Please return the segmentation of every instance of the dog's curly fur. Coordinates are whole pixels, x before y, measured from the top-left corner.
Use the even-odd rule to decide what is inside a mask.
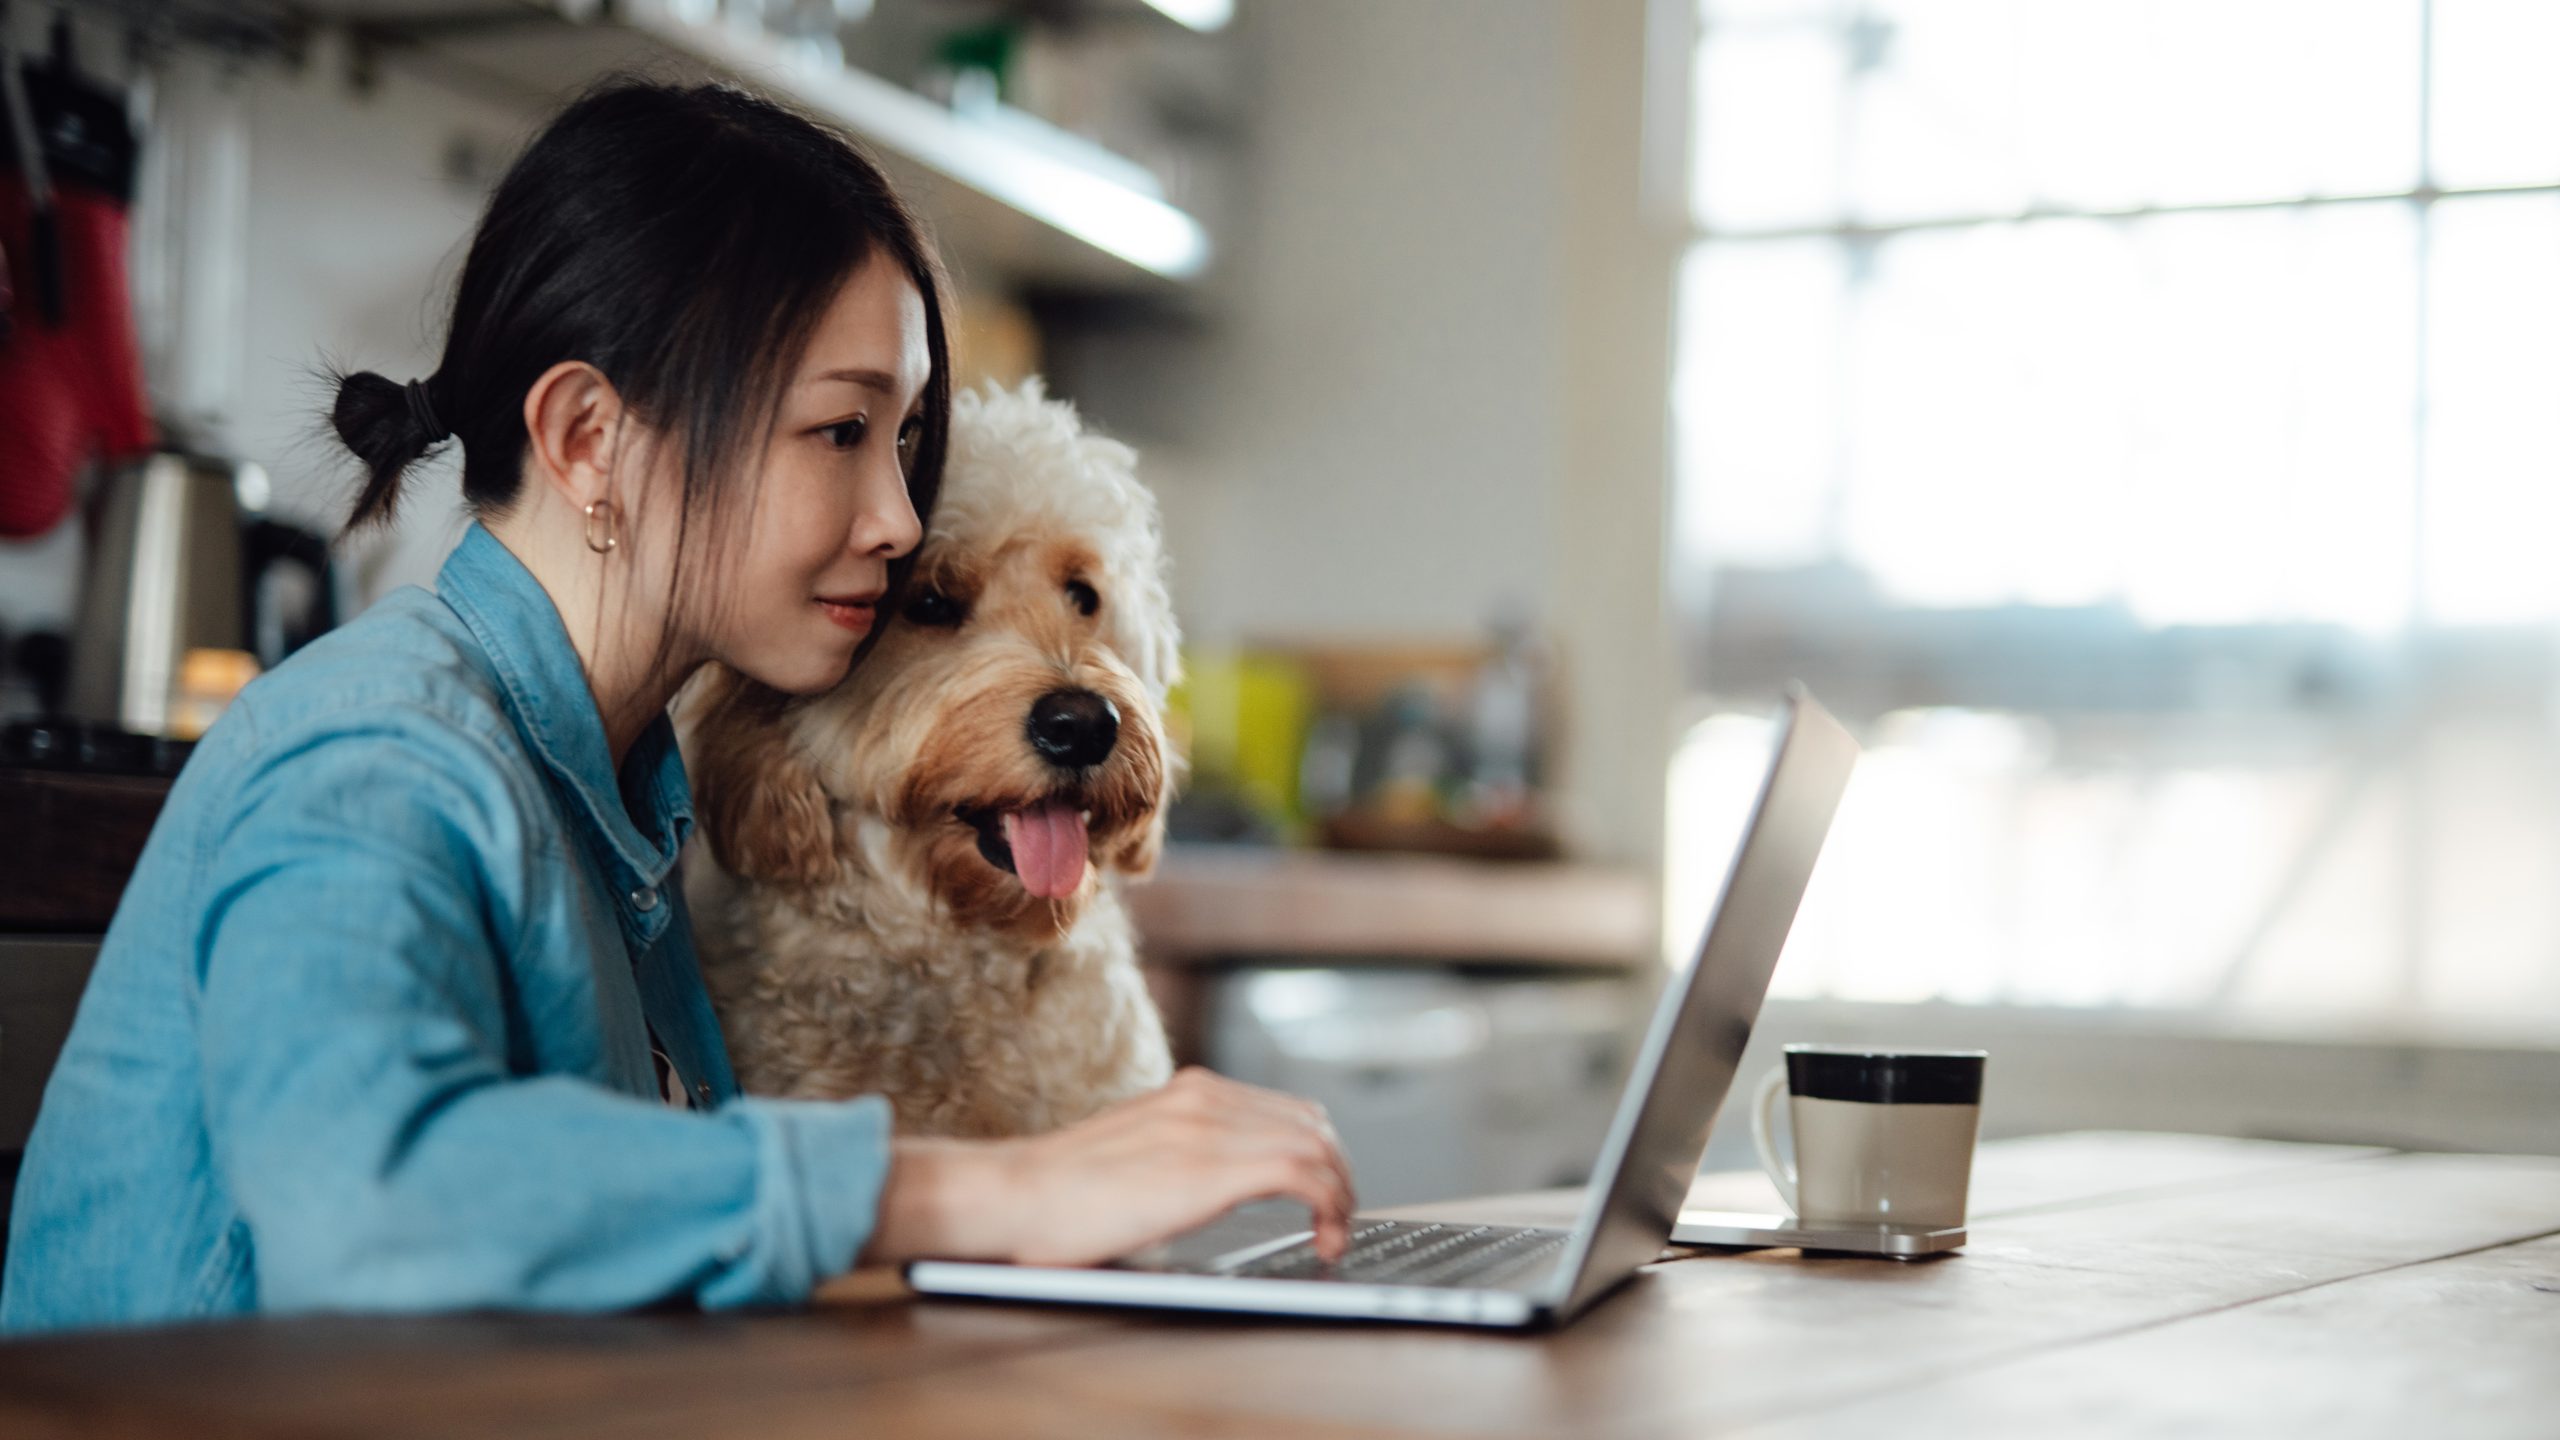
[[[692,858],[687,883],[707,982],[744,1089],[805,1098],[886,1095],[905,1134],[995,1136],[1043,1132],[1164,1082],[1170,1072],[1164,1029],[1136,965],[1133,935],[1108,876],[1144,874],[1157,859],[1175,766],[1159,717],[1179,664],[1156,511],[1127,446],[1083,431],[1074,411],[1032,383],[956,396],[943,486],[907,597],[940,595],[966,611],[957,627],[888,616],[875,649],[835,691],[795,700],[720,671],[680,707],[709,857]],[[986,815],[1062,799],[1089,812],[1089,859],[1081,886],[1062,900],[1036,898],[980,845]],[[1118,743],[1100,764],[1070,773],[1044,762],[1025,734],[1031,704],[1058,688],[1090,689],[1119,712]],[[1077,583],[1100,599],[1088,616]]]

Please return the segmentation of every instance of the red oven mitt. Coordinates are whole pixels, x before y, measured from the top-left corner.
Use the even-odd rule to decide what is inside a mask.
[[[27,538],[46,533],[63,518],[72,503],[74,477],[91,457],[114,459],[146,452],[155,446],[124,275],[128,220],[120,204],[91,192],[64,187],[55,191],[66,315],[62,326],[48,325],[33,303],[37,277],[19,272],[33,248],[23,243],[5,244],[16,302],[9,337],[0,344],[0,537]],[[14,241],[28,234],[30,203],[21,176],[0,176],[0,236]]]
[[[0,265],[5,265],[6,331],[0,334],[0,538],[28,538],[48,532],[68,513],[80,468],[93,457],[115,460],[154,448],[126,278],[127,218],[138,146],[121,97],[81,75],[71,51],[67,24],[58,16],[52,60],[20,67],[6,45],[0,45],[0,64],[11,67],[0,86],[10,103],[0,107]],[[38,223],[28,171],[38,171],[51,203]]]

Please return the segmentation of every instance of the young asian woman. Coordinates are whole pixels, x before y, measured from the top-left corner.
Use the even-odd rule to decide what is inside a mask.
[[[404,385],[365,371],[341,377],[332,420],[366,471],[350,529],[390,519],[414,461],[458,442],[471,523],[432,588],[399,590],[248,687],[201,743],[174,787],[110,930],[21,1167],[0,1301],[0,1329],[30,1331],[299,1311],[607,1310],[674,1300],[715,1308],[794,1303],[849,1266],[927,1255],[1084,1264],[1124,1253],[1260,1196],[1303,1201],[1329,1253],[1347,1237],[1350,1176],[1319,1108],[1198,1071],[1058,1133],[996,1143],[900,1137],[883,1101],[803,1102],[739,1094],[698,974],[675,866],[694,817],[666,706],[693,672],[717,662],[783,692],[816,693],[844,679],[899,586],[935,499],[950,403],[942,276],[925,233],[875,166],[837,134],[732,88],[620,83],[592,92],[551,121],[500,182],[470,245],[435,373]]]

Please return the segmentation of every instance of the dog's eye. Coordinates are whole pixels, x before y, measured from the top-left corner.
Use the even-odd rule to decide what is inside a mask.
[[[951,597],[936,590],[924,589],[910,596],[903,607],[903,615],[910,622],[918,625],[945,628],[957,628],[966,618],[966,607]]]
[[[1066,593],[1080,614],[1088,617],[1097,614],[1100,604],[1099,593],[1089,584],[1080,580],[1070,580],[1065,587]]]

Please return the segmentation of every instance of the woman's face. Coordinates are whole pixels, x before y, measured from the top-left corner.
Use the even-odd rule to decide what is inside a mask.
[[[840,290],[811,337],[798,372],[786,378],[776,425],[754,482],[751,509],[716,582],[720,591],[701,637],[709,656],[764,684],[795,694],[823,691],[843,680],[856,649],[875,624],[891,561],[916,547],[923,531],[909,494],[904,471],[920,429],[920,402],[930,371],[924,308],[918,289],[894,259],[877,251]]]

